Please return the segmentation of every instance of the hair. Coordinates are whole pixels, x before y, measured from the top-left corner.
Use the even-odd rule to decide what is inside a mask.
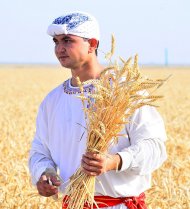
[[[95,51],[96,56],[98,56],[98,53],[99,41],[97,43],[97,47]]]

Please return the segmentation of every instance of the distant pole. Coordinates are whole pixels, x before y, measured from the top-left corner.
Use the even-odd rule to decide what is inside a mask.
[[[165,48],[165,66],[168,66],[168,50],[169,49]]]

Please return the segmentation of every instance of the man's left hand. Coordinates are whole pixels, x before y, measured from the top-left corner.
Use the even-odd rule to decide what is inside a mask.
[[[89,175],[93,176],[97,176],[102,174],[108,171],[113,170],[120,170],[122,162],[121,158],[119,154],[112,155],[108,154],[99,154],[92,152],[86,152],[82,157],[81,165],[83,169],[83,172]]]

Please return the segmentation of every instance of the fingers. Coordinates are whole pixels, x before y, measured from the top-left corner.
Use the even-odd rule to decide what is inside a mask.
[[[83,160],[81,164],[83,169],[83,170],[87,175],[96,176],[101,174],[102,172],[103,174],[103,170],[99,167],[91,166],[87,164],[86,164]]]
[[[89,175],[96,176],[111,170],[120,170],[122,165],[122,160],[120,156],[121,155],[115,154],[114,155],[108,154],[101,154],[89,152],[86,152],[82,157],[81,165],[83,169],[84,173],[88,174]]]
[[[91,152],[87,152],[82,156],[88,157],[86,158],[93,159],[98,161],[102,161],[102,159],[103,159],[101,154]]]
[[[87,155],[83,155],[82,159],[84,163],[88,165],[93,167],[102,168],[103,159],[100,155],[96,154],[89,155],[91,154],[85,154]]]
[[[102,155],[96,153],[92,153],[88,152],[82,157],[81,165],[83,169],[83,171],[87,174],[92,176],[96,176],[101,174],[105,172],[105,160],[103,156],[102,158]]]
[[[53,186],[55,185],[50,185],[48,181],[48,179],[46,175],[42,175],[38,182],[37,183],[37,188],[40,195],[47,197],[54,195],[58,193],[58,191],[57,187]]]
[[[53,185],[57,187],[59,187],[61,184],[60,180],[58,180],[56,176],[51,176],[50,179]]]

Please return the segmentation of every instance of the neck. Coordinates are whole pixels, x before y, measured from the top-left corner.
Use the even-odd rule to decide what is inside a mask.
[[[82,66],[79,67],[75,69],[71,69],[72,78],[71,82],[72,86],[77,86],[76,76],[77,78],[78,76],[81,82],[82,82],[92,79],[98,79],[102,70],[103,70],[103,66],[101,66],[96,60],[93,62],[87,63]]]

